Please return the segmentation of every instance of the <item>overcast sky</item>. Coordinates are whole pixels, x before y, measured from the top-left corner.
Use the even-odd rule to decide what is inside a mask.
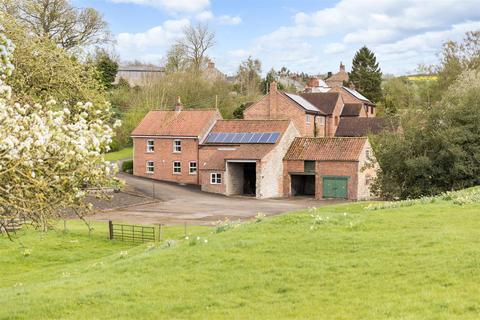
[[[418,64],[431,64],[436,62],[441,45],[444,41],[461,39],[466,31],[480,29],[480,0],[348,0],[336,1],[304,0],[71,0],[78,7],[94,7],[103,14],[116,38],[116,51],[122,60],[138,60],[160,64],[167,49],[181,34],[185,25],[206,22],[216,34],[217,44],[209,53],[221,71],[230,74],[234,74],[239,63],[250,55],[262,61],[264,74],[272,67],[276,69],[285,66],[293,71],[302,71],[312,74],[338,70],[339,62],[343,61],[349,70],[354,52],[365,44],[374,51],[384,73],[404,74],[414,72]]]

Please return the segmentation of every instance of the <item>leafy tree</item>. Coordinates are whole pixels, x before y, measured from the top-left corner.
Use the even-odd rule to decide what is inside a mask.
[[[374,102],[380,102],[382,95],[382,90],[381,85],[382,77],[382,73],[374,53],[365,46],[357,50],[352,62],[352,70],[349,76],[350,81],[355,85],[356,90],[357,90],[366,97]]]
[[[0,0],[0,9],[6,14],[10,15],[19,23],[31,33],[40,38],[47,38],[51,40],[56,44],[68,50],[76,49],[90,45],[101,44],[109,41],[110,37],[107,24],[103,19],[100,13],[92,8],[79,9],[72,6],[68,0]]]
[[[285,90],[285,86],[282,83],[278,82],[278,73],[272,68],[267,74],[264,80],[262,80],[261,86],[263,94],[267,94],[269,90],[269,86],[271,82],[276,81],[277,81],[277,89],[281,90]]]
[[[12,57],[13,45],[4,35],[0,34],[0,182],[0,228],[6,219],[28,219],[35,225],[46,228],[53,219],[66,217],[69,212],[74,212],[80,217],[91,212],[91,208],[85,200],[87,193],[86,187],[103,187],[112,179],[113,169],[109,163],[104,161],[103,153],[107,151],[113,134],[112,128],[103,121],[97,114],[98,109],[90,102],[59,106],[52,100],[46,104],[22,105],[11,100],[11,88],[2,82],[11,76],[13,68]]]
[[[480,72],[473,70],[463,72],[455,82],[448,89],[440,102],[436,104],[434,108],[420,108],[408,110],[401,118],[401,132],[387,132],[373,138],[373,144],[376,152],[376,156],[382,169],[374,185],[378,194],[387,198],[411,198],[436,194],[446,191],[464,188],[480,184],[480,117]]]
[[[167,53],[167,57],[165,65],[165,70],[167,73],[171,73],[183,71],[187,70],[189,66],[189,63],[184,46],[177,43],[170,48]]]
[[[12,19],[7,17],[4,25],[5,33],[15,44],[16,48],[12,60],[16,67],[15,73],[8,80],[10,85],[15,88],[14,99],[19,102],[28,103],[47,100],[53,97],[60,102],[75,103],[81,101],[89,101],[98,106],[106,106],[106,99],[103,87],[99,80],[98,71],[92,63],[83,64],[74,57],[67,53],[64,49],[59,47],[51,39],[32,36]]]
[[[109,53],[102,49],[98,49],[95,55],[94,62],[99,75],[99,79],[105,88],[110,88],[115,80],[117,72],[119,67],[118,63],[113,59]]]
[[[237,80],[239,88],[240,93],[245,95],[248,97],[254,97],[259,94],[260,90],[261,78],[260,74],[261,72],[261,64],[260,60],[248,57],[248,59],[242,62],[239,67],[237,73]]]

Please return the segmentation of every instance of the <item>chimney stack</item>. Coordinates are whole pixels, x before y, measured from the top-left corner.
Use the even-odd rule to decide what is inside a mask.
[[[345,66],[341,61],[340,64],[340,71],[345,71]]]
[[[175,111],[180,112],[183,108],[183,104],[182,106],[180,96],[177,96],[177,101],[175,107]]]
[[[272,81],[270,84],[269,89],[269,118],[271,119],[275,119],[277,114],[277,83],[276,81]]]

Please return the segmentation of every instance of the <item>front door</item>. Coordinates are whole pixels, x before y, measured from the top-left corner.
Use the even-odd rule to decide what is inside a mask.
[[[323,198],[348,199],[348,188],[347,190],[348,182],[348,177],[323,177]]]

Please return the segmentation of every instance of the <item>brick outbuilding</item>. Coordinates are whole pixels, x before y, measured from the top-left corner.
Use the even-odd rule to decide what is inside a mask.
[[[319,199],[340,198],[338,199],[362,200],[371,198],[370,184],[375,177],[378,167],[373,154],[371,146],[367,138],[295,138],[284,159],[283,173],[284,191],[285,196],[309,195]]]
[[[250,195],[261,198],[283,197],[283,164],[282,160],[295,137],[299,136],[299,132],[293,123],[288,120],[218,120],[200,147],[199,154],[199,160],[200,183],[203,191],[232,195]]]

